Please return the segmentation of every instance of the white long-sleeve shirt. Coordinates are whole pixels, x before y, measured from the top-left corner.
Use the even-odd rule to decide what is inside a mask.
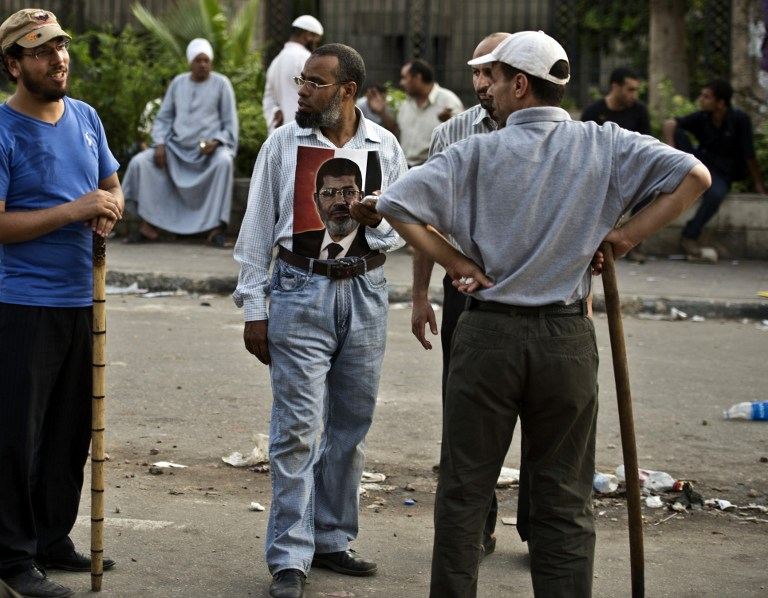
[[[293,232],[294,180],[297,162],[297,150],[300,145],[336,149],[335,145],[317,129],[306,129],[293,122],[280,128],[268,138],[260,150],[252,175],[246,211],[233,255],[241,268],[237,287],[233,295],[236,306],[243,308],[245,321],[263,320],[268,318],[266,297],[269,286],[269,271],[275,246],[280,245],[289,250],[293,248]],[[387,130],[364,118],[357,108],[360,121],[356,133],[343,147],[347,149],[374,150],[378,152],[381,168],[381,190],[383,191],[407,171],[405,157],[395,137]],[[382,221],[376,228],[366,227],[365,237],[371,250],[390,251],[402,246],[404,242],[386,221]]]
[[[301,44],[289,40],[269,66],[266,75],[266,84],[263,99],[263,112],[270,134],[275,130],[273,119],[278,110],[282,111],[284,125],[295,120],[295,116],[298,106],[298,89],[292,78],[300,75],[306,61],[311,54],[309,50]]]

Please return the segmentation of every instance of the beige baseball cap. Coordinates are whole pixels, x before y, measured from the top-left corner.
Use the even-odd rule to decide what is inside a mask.
[[[61,27],[53,13],[40,9],[30,8],[21,10],[13,14],[0,25],[0,51],[4,52],[15,43],[24,48],[34,48],[58,37],[72,38]]]
[[[570,80],[570,74],[564,78],[556,77],[550,73],[553,66],[560,60],[568,62],[568,57],[562,46],[554,39],[542,31],[522,31],[512,35],[499,45],[490,53],[469,61],[469,65],[478,65],[496,61],[505,63],[531,75],[559,85],[564,85]]]

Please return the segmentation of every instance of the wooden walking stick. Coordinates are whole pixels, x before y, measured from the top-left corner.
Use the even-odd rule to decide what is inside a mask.
[[[617,395],[619,419],[626,480],[629,528],[632,598],[644,598],[644,553],[639,474],[638,469],[637,452],[624,333],[612,244],[605,242],[599,247],[604,256],[604,265],[602,275],[609,329],[614,375]]]
[[[92,410],[91,451],[92,474],[91,472],[91,591],[101,591],[103,571],[104,486],[104,466],[105,456],[104,443],[105,421],[105,401],[106,297],[105,287],[106,281],[106,239],[94,233],[93,238],[93,313]]]

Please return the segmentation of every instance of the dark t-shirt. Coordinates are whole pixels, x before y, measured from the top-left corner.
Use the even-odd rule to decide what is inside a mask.
[[[650,120],[648,111],[645,105],[640,102],[636,102],[633,106],[621,111],[615,111],[608,108],[605,99],[600,99],[586,108],[582,114],[581,121],[593,121],[601,125],[608,121],[617,123],[622,128],[644,134],[650,134]]]
[[[713,169],[733,180],[737,180],[748,176],[746,161],[755,157],[751,122],[747,114],[737,109],[729,108],[722,124],[719,128],[714,125],[710,113],[698,111],[685,116],[676,118],[679,127],[692,134],[698,143],[694,153],[708,168]]]

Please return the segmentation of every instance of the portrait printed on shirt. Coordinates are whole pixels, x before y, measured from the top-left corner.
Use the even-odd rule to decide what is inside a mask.
[[[293,252],[307,257],[318,258],[327,234],[335,242],[352,236],[352,242],[346,256],[362,256],[372,252],[365,239],[364,227],[351,217],[349,206],[353,200],[359,200],[375,191],[380,190],[382,178],[380,161],[377,151],[346,149],[329,149],[316,147],[298,146],[297,151],[297,164],[295,173],[293,223]]]

